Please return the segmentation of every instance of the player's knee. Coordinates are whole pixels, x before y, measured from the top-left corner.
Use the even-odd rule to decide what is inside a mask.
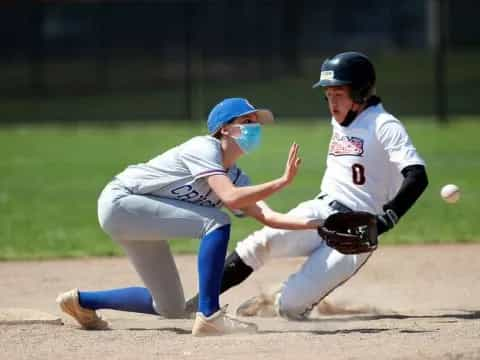
[[[257,270],[262,267],[269,257],[269,252],[270,248],[268,242],[268,238],[265,234],[267,227],[253,233],[243,240],[237,243],[236,250],[237,253],[245,263],[255,270]]]
[[[185,305],[182,301],[182,303],[175,304],[171,304],[160,306],[154,301],[153,302],[153,307],[157,313],[159,315],[166,318],[176,319],[185,317]]]
[[[120,238],[123,232],[124,222],[123,220],[114,207],[110,204],[104,205],[98,209],[98,218],[99,224],[102,230],[112,238],[115,239]]]
[[[276,294],[274,306],[276,312],[278,316],[285,318],[289,320],[298,321],[303,321],[307,319],[311,311],[311,308],[307,308],[303,306],[298,306],[294,304],[289,304],[288,302],[282,301],[282,296],[281,292]]]

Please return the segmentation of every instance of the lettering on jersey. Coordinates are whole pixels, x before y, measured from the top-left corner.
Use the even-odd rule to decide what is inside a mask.
[[[364,140],[358,137],[341,135],[335,132],[334,133],[330,142],[329,151],[329,155],[338,156],[362,156],[364,152]]]
[[[184,201],[207,207],[219,207],[221,204],[221,200],[214,202],[206,197],[210,196],[211,190],[206,193],[207,194],[202,194],[195,190],[193,188],[191,185],[183,185],[171,190],[171,194],[174,195],[177,200]]]

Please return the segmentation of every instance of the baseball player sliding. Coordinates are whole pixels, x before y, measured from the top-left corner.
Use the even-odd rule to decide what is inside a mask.
[[[290,184],[296,175],[300,164],[297,143],[291,146],[284,173],[281,177],[263,184],[251,185],[248,176],[235,165],[238,158],[256,149],[260,144],[262,125],[273,122],[273,114],[268,110],[254,108],[247,100],[240,98],[228,98],[216,105],[209,114],[207,125],[209,134],[195,137],[155,157],[146,163],[129,166],[105,187],[98,200],[98,215],[101,228],[123,249],[144,283],[146,287],[132,287],[99,291],[81,291],[75,289],[59,295],[57,300],[62,310],[73,317],[84,329],[106,329],[110,325],[95,312],[99,309],[110,309],[174,317],[184,317],[185,298],[177,269],[167,241],[174,238],[196,237],[201,239],[198,257],[199,291],[198,311],[192,330],[193,335],[199,336],[256,331],[256,326],[231,317],[218,305],[223,266],[230,234],[230,220],[228,215],[219,209],[224,205],[233,210],[239,209],[271,228],[300,229],[314,229],[319,225],[317,220],[276,213],[261,201]]]
[[[319,220],[322,224],[331,214],[342,212],[344,221],[349,212],[358,211],[376,214],[376,232],[380,234],[390,230],[417,200],[427,186],[428,182],[424,162],[417,152],[400,121],[384,109],[380,99],[375,93],[376,76],[373,65],[365,55],[357,52],[345,52],[325,60],[321,68],[320,79],[313,87],[322,87],[331,115],[332,135],[328,151],[327,166],[321,186],[321,192],[316,198],[301,203],[290,211],[289,215]],[[366,262],[371,255],[372,251],[349,255],[332,248],[313,230],[281,230],[266,226],[238,243],[234,252],[228,256],[225,263],[221,291],[223,292],[245,280],[252,272],[261,268],[269,259],[277,257],[302,256],[308,257],[302,267],[285,281],[281,290],[274,295],[271,305],[279,316],[298,320],[305,319],[315,305],[336,288],[353,276]],[[244,303],[237,312],[241,315],[255,315],[262,306],[269,306],[263,297],[256,297]],[[194,297],[187,302],[187,309],[194,312],[198,298]]]

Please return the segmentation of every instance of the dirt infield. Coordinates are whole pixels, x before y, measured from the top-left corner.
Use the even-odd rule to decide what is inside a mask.
[[[386,247],[379,249],[356,276],[328,297],[330,315],[314,313],[311,321],[291,322],[276,318],[250,318],[259,325],[260,334],[209,338],[193,338],[190,334],[192,320],[166,320],[151,316],[106,311],[102,313],[112,322],[114,330],[97,332],[80,330],[71,320],[64,317],[64,326],[34,323],[0,325],[0,359],[11,359],[161,359],[381,359],[480,359],[480,262],[476,259],[480,251],[480,245]],[[0,309],[10,308],[35,309],[58,316],[62,315],[54,302],[57,293],[75,287],[88,290],[135,285],[139,284],[138,278],[125,258],[0,263]],[[221,298],[223,304],[229,303],[232,311],[245,299],[278,285],[287,275],[301,264],[302,259],[290,259],[271,263],[240,286],[231,290]],[[186,294],[191,295],[196,289],[196,259],[191,256],[178,256],[177,261]]]

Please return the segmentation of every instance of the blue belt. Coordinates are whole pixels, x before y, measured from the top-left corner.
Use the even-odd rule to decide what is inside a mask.
[[[340,202],[336,200],[332,200],[328,205],[333,209],[339,212],[345,213],[354,211],[352,209]],[[326,195],[328,194],[321,194],[316,198],[321,200],[328,196]]]

